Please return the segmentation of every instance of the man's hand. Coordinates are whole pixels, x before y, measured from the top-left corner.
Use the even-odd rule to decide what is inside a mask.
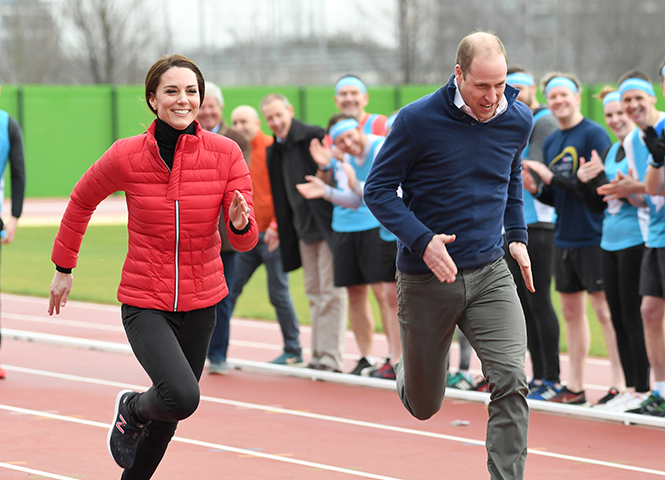
[[[313,138],[310,143],[309,149],[311,157],[317,164],[319,168],[324,169],[330,164],[332,157],[331,151],[317,138]]]
[[[523,160],[523,165],[528,171],[532,171],[536,173],[547,185],[550,185],[554,174],[547,166],[542,163],[537,161],[527,160]]]
[[[457,237],[454,235],[438,234],[433,237],[427,247],[423,259],[428,267],[441,282],[454,283],[458,271],[454,262],[448,253],[445,244],[453,242]]]
[[[50,286],[48,315],[52,316],[55,310],[56,315],[60,313],[60,309],[66,305],[69,293],[70,293],[73,285],[73,275],[56,271]]]
[[[263,241],[267,244],[269,252],[272,252],[278,248],[280,242],[279,235],[277,230],[271,226],[269,226],[264,235]]]
[[[520,242],[513,242],[509,244],[509,250],[511,255],[517,262],[520,268],[523,279],[528,290],[533,293],[535,289],[533,281],[531,265],[526,245]]]
[[[322,198],[325,196],[327,184],[322,180],[316,176],[306,175],[305,179],[308,183],[296,184],[296,188],[303,197],[307,199],[315,199]]]
[[[665,129],[663,132],[664,137],[659,137],[653,126],[649,126],[644,129],[645,139],[645,143],[653,158],[653,165],[657,167],[665,165]]]
[[[600,156],[596,150],[592,150],[591,159],[588,163],[585,161],[584,157],[580,157],[580,167],[577,172],[577,176],[579,180],[583,183],[587,183],[591,180],[597,177],[604,169],[604,165],[602,160]]]
[[[18,218],[12,216],[8,221],[3,223],[3,229],[5,233],[3,237],[0,240],[0,244],[9,244],[13,242],[17,225]]]

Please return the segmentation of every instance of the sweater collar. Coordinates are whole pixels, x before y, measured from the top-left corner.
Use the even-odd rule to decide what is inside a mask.
[[[461,110],[455,103],[456,95],[458,91],[455,79],[455,75],[453,74],[445,85],[441,89],[449,106]],[[506,85],[504,93],[504,98],[506,102],[505,110],[502,113],[510,109],[519,94],[519,90],[507,84]],[[496,115],[493,119],[497,117]]]

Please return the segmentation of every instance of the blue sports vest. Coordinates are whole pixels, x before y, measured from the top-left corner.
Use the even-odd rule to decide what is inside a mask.
[[[4,198],[4,176],[7,164],[11,145],[9,140],[8,127],[9,116],[7,112],[0,110],[0,211],[1,209],[2,201]]]

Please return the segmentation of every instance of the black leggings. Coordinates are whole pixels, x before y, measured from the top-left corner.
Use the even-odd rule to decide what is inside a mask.
[[[639,245],[627,249],[616,251],[602,251],[603,280],[604,288],[609,306],[613,325],[616,332],[617,344],[627,387],[634,387],[637,392],[646,392],[650,391],[649,384],[650,368],[646,351],[643,326],[640,310],[641,299],[639,292],[640,269],[644,246]]]
[[[507,250],[509,246],[505,245],[507,263],[513,274],[524,313],[527,327],[527,343],[531,358],[534,379],[543,379],[556,383],[560,382],[559,343],[560,329],[557,316],[552,304],[551,295],[551,285],[553,268],[554,248],[553,244],[554,230],[539,228],[530,228],[528,232],[529,237],[528,252],[531,262],[535,290],[534,294],[527,290],[518,265]]]
[[[129,411],[140,422],[150,422],[147,436],[143,436],[138,445],[136,459],[132,468],[124,470],[121,480],[147,480],[153,475],[165,452],[168,444],[175,432],[178,421],[189,417],[198,407],[200,396],[198,383],[204,367],[208,346],[215,324],[215,306],[188,312],[169,312],[122,305],[122,320],[129,342],[136,357],[150,377],[153,384],[147,391],[138,395],[130,402]]]

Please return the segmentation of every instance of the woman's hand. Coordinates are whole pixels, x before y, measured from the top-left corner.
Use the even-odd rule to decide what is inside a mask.
[[[73,283],[73,275],[56,271],[50,286],[48,315],[52,316],[55,310],[56,315],[60,313],[60,309],[66,305],[68,296],[71,291]]]
[[[236,230],[243,230],[249,222],[249,217],[251,210],[242,194],[236,189],[228,214],[228,217]]]

